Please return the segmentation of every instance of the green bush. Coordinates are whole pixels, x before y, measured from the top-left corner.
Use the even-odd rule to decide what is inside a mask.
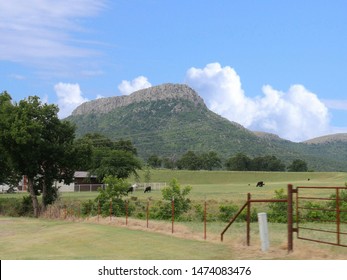
[[[268,220],[269,222],[280,223],[287,223],[287,203],[279,202],[270,202],[269,205]],[[284,193],[284,189],[279,189],[281,190],[275,190],[275,195],[274,199],[287,199],[287,195]]]
[[[187,212],[191,207],[191,202],[189,198],[187,198],[192,188],[189,186],[185,186],[183,189],[176,179],[173,179],[169,184],[169,186],[162,189],[162,196],[164,201],[162,203],[158,203],[157,207],[158,207],[157,211],[156,216],[164,219],[168,219],[172,217],[172,198],[174,201],[174,208],[175,218],[179,218],[182,214]]]
[[[100,203],[100,207],[101,215],[105,217],[110,215],[110,210],[112,211],[111,216],[122,216],[126,214],[126,209],[125,202],[122,198],[127,195],[127,191],[130,185],[126,180],[118,178],[114,176],[108,176],[104,178],[103,182],[106,186],[105,189],[99,189],[99,194],[96,198],[94,202],[97,206],[97,210]],[[128,214],[134,209],[130,207],[130,210],[128,207]],[[111,205],[112,202],[112,207]]]
[[[96,202],[92,200],[89,199],[88,201],[82,202],[81,207],[81,214],[84,216],[94,216],[98,214],[98,206]]]
[[[4,198],[0,199],[0,214],[6,216],[18,217],[21,216],[32,216],[33,214],[33,210],[31,198],[30,196],[25,196],[21,198]]]
[[[239,208],[235,205],[221,205],[219,208],[219,210],[220,212],[218,217],[220,221],[227,222],[231,220],[239,210]]]

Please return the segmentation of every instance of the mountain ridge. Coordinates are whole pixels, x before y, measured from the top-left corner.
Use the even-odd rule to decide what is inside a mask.
[[[177,84],[168,83],[139,90],[134,92],[129,95],[117,96],[105,98],[101,98],[94,100],[85,102],[79,106],[72,112],[72,116],[94,113],[107,113],[115,109],[120,107],[124,107],[134,103],[140,103],[144,101],[156,101],[160,100],[181,99],[185,99],[193,102],[197,106],[206,106],[202,98],[191,88],[184,84]]]
[[[342,142],[347,142],[347,133],[338,133],[334,134],[331,134],[318,137],[303,141],[303,143],[310,144],[319,144],[333,142],[341,141]]]
[[[347,142],[326,142],[318,144],[292,142],[270,133],[250,131],[239,124],[228,120],[208,109],[203,100],[197,93],[186,85],[165,84],[135,92],[128,96],[93,101],[80,105],[68,119],[76,125],[77,129],[76,133],[79,137],[90,132],[98,132],[114,140],[124,139],[131,140],[138,151],[139,156],[144,159],[154,154],[163,157],[178,158],[188,151],[203,152],[215,151],[225,159],[240,152],[252,157],[268,155],[274,155],[288,164],[295,159],[299,158],[308,162],[310,169],[321,171],[347,171],[347,165],[345,161],[347,154]]]

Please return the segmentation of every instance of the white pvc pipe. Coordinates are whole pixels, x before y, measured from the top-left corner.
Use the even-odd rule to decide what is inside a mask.
[[[268,231],[267,214],[265,213],[258,213],[259,230],[260,234],[261,244],[261,248],[263,252],[267,251],[269,248],[269,236]]]

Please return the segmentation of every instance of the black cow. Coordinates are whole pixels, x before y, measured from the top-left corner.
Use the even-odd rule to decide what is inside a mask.
[[[133,193],[134,189],[135,188],[131,186],[131,187],[128,188],[127,193],[128,195],[129,191],[131,193]]]
[[[145,188],[144,193],[151,192],[151,186],[149,186]]]
[[[266,184],[262,181],[259,181],[256,185],[256,187],[262,187]]]

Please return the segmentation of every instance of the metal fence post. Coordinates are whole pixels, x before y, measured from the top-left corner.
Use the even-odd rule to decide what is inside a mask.
[[[207,236],[206,229],[207,231],[207,220],[206,222],[207,218],[207,204],[206,199],[205,197],[204,206],[204,240],[206,240]]]
[[[336,215],[337,231],[337,245],[340,245],[340,221],[341,223],[340,216],[340,204],[339,202],[340,198],[339,194],[339,190],[337,187],[336,192]]]
[[[250,203],[251,198],[251,194],[249,192],[247,195],[247,204],[248,202],[247,207],[247,246],[250,246],[250,223],[251,207],[251,201]]]
[[[175,213],[174,202],[174,197],[172,197],[172,233],[174,233],[174,217]]]
[[[126,200],[125,204],[126,202],[126,225],[128,225],[128,200]]]
[[[288,184],[287,191],[287,214],[288,232],[288,253],[293,251],[293,186],[292,184]]]
[[[149,199],[147,199],[146,215],[147,229],[149,226]]]

